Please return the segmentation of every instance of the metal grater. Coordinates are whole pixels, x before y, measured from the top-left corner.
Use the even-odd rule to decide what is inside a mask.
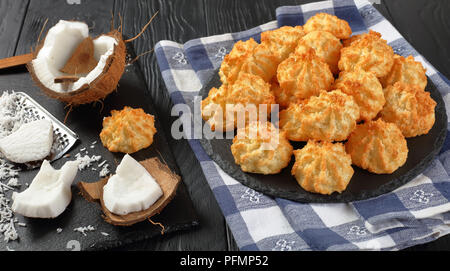
[[[51,150],[49,156],[45,158],[51,162],[56,160],[60,158],[75,144],[78,139],[77,135],[52,115],[39,104],[29,96],[22,92],[17,92],[15,93],[21,96],[21,97],[18,103],[19,108],[24,108],[26,112],[27,117],[31,120],[47,119],[51,121],[53,125],[53,142]],[[23,164],[29,169],[32,169],[38,167],[42,164],[42,161],[35,161]]]

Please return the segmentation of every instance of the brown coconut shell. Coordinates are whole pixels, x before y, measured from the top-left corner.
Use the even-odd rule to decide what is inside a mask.
[[[118,30],[113,30],[105,35],[110,36],[116,39],[118,44],[114,46],[114,52],[108,58],[101,74],[93,81],[89,84],[85,84],[76,90],[68,92],[57,92],[48,88],[41,83],[35,74],[32,62],[27,63],[27,68],[30,73],[33,80],[44,93],[50,97],[64,102],[72,106],[89,103],[103,99],[109,94],[116,89],[119,81],[125,69],[126,53],[126,48],[125,43],[122,38],[122,34]],[[43,39],[32,54],[34,59],[36,58],[39,52],[44,45],[45,39]]]
[[[105,221],[111,224],[119,226],[130,226],[134,224],[148,219],[154,215],[160,213],[164,208],[174,197],[178,186],[181,181],[181,178],[170,170],[168,166],[160,162],[159,158],[151,158],[140,162],[143,167],[153,176],[163,191],[163,195],[152,205],[147,209],[142,211],[130,213],[125,215],[119,215],[111,213],[105,206],[103,199],[103,186],[107,184],[109,177],[105,178],[93,183],[79,182],[78,185],[81,193],[85,199],[91,202],[99,202],[103,212]]]

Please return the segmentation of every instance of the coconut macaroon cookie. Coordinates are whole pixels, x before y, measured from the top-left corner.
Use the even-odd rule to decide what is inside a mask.
[[[264,81],[269,82],[274,75],[276,74],[277,66],[279,62],[279,58],[271,51],[271,47],[266,43],[262,43],[257,45],[253,51],[250,57],[246,58],[244,62],[241,67],[240,72],[243,73],[247,73],[255,75],[260,76]]]
[[[259,44],[252,38],[248,39],[250,40],[244,41],[239,41],[235,43],[232,49],[229,54],[225,55],[220,67],[219,74],[222,83],[226,84],[229,83],[233,83],[237,78],[241,68],[242,64],[252,55],[253,51]]]
[[[401,131],[395,124],[384,122],[381,118],[375,121],[371,121],[358,125],[354,131],[351,134],[348,140],[345,144],[346,150],[351,156],[353,164],[359,167],[367,170],[373,173],[380,174],[390,174],[394,172],[406,162],[408,154],[407,142]]]
[[[275,98],[277,104],[279,105],[280,109],[284,109],[288,107],[291,102],[295,102],[297,99],[296,100],[295,96],[291,96],[288,92],[284,91],[280,86],[278,82],[271,81],[271,91],[273,94]]]
[[[300,103],[291,103],[287,109],[280,112],[280,126],[287,134],[288,139],[295,141],[307,141],[311,139],[329,141],[341,141],[346,140],[355,127],[357,119],[359,119],[360,115],[359,107],[352,97],[338,90],[335,90],[330,92],[322,91],[319,97],[315,96]]]
[[[303,43],[310,47],[314,49],[317,56],[327,63],[330,69],[333,74],[338,74],[339,72],[338,64],[340,57],[340,52],[343,47],[339,39],[337,38],[329,32],[325,31],[313,31],[310,32],[302,38]]]
[[[342,43],[343,47],[347,47],[349,46],[355,41],[361,38],[364,34],[357,34],[359,35],[354,35],[346,39],[342,40]]]
[[[340,19],[336,16],[325,13],[319,13],[308,19],[303,27],[305,32],[308,33],[319,30],[321,31],[325,31],[329,32],[339,39],[345,39],[349,38],[352,33],[352,31],[347,21]]]
[[[272,53],[278,58],[278,62],[280,62],[287,58],[295,49],[299,41],[305,34],[301,26],[290,27],[292,26],[284,26],[277,29],[268,31],[261,33],[261,43],[268,45]]]
[[[307,191],[317,193],[329,195],[335,192],[340,193],[345,190],[353,175],[354,171],[351,165],[352,163],[351,157],[345,151],[344,145],[341,143],[321,142],[310,140],[304,148],[294,151],[295,158],[295,162],[291,172],[301,187]]]
[[[236,164],[238,164],[244,172],[248,172],[264,174],[275,174],[280,172],[283,168],[287,167],[291,159],[293,148],[287,139],[284,132],[281,131],[270,122],[259,122],[258,121],[249,123],[245,128],[239,128],[237,134],[235,137],[231,146],[231,151],[234,157]]]
[[[354,98],[360,109],[360,120],[369,121],[376,117],[377,115],[382,109],[385,103],[385,99],[382,86],[376,76],[370,72],[366,72],[360,69],[352,71],[345,71],[340,73],[339,78],[335,82],[333,88],[338,89]]]
[[[338,64],[340,71],[351,71],[360,68],[363,70],[374,73],[379,78],[387,75],[390,71],[394,62],[394,53],[392,48],[387,44],[386,40],[381,39],[381,34],[372,30],[368,33],[363,35],[351,43],[348,47],[344,47],[341,51],[341,58]]]
[[[330,90],[334,79],[333,75],[330,70],[328,65],[320,58],[316,54],[313,48],[307,47],[303,47],[306,48],[299,53],[297,52],[292,54],[285,60],[279,64],[277,71],[277,78],[282,90],[285,91],[287,96],[294,96],[290,99],[295,100],[305,99],[310,97],[319,95],[321,90]]]
[[[275,103],[275,98],[270,89],[270,84],[266,82],[258,76],[241,72],[238,78],[232,85],[223,85],[218,89],[212,88],[207,96],[201,103],[202,118],[210,125],[211,130],[227,131],[234,130],[237,126],[239,117],[245,118],[245,124],[254,116],[256,121],[260,112],[260,104],[263,111],[264,109],[269,117],[271,110],[271,105]],[[231,107],[236,106],[235,109]]]
[[[403,82],[408,84],[417,85],[421,90],[425,90],[427,83],[426,70],[420,62],[415,61],[412,56],[405,57],[398,55],[394,55],[394,63],[390,72],[384,77],[380,78],[380,81],[385,89],[388,85],[393,85],[397,82]]]
[[[109,151],[114,152],[133,153],[149,146],[153,143],[153,135],[157,132],[154,123],[154,116],[147,114],[140,108],[134,109],[130,107],[126,106],[121,110],[111,110],[111,116],[103,119],[103,128],[100,134],[100,138],[103,144]]]
[[[389,86],[384,90],[385,92],[386,104],[380,114],[382,119],[388,122],[395,123],[402,132],[405,137],[413,137],[425,134],[427,134],[434,124],[435,120],[435,110],[436,102],[430,97],[430,93],[423,90],[418,85],[411,85],[401,82],[397,82],[393,86]]]

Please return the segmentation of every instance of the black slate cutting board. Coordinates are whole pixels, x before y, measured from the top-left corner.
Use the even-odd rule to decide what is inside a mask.
[[[429,78],[426,91],[430,92],[431,97],[437,104],[435,108],[435,124],[428,134],[407,139],[408,149],[408,159],[404,165],[391,174],[374,174],[353,165],[354,174],[345,191],[340,194],[336,192],[330,195],[323,195],[309,192],[300,187],[290,172],[295,160],[293,156],[289,165],[278,174],[266,175],[243,172],[235,162],[230,149],[233,140],[216,138],[209,139],[203,138],[200,141],[207,154],[228,174],[246,186],[270,196],[283,198],[299,202],[316,203],[338,203],[362,200],[378,196],[392,191],[413,179],[427,168],[442,148],[447,132],[447,116],[444,102],[441,95]],[[211,79],[200,91],[202,99],[206,98],[211,88],[220,86],[221,82],[217,70]],[[305,142],[291,142],[295,150],[304,148]]]
[[[34,219],[16,215],[20,223],[25,223],[25,227],[15,224],[19,237],[18,241],[5,242],[0,233],[0,250],[100,250],[112,248],[161,235],[161,228],[147,221],[141,222],[129,227],[121,227],[110,225],[102,219],[100,205],[88,202],[81,196],[76,185],[79,181],[93,182],[99,180],[99,172],[98,163],[94,163],[92,167],[79,171],[77,176],[72,186],[72,201],[64,212],[58,217],[54,219]],[[96,155],[102,155],[101,161],[106,160],[110,167],[111,172],[115,172],[116,167],[123,157],[122,153],[112,153],[102,146],[99,136],[102,126],[103,118],[109,116],[111,110],[120,110],[125,106],[136,108],[143,108],[145,112],[155,116],[155,125],[157,132],[151,146],[131,155],[138,161],[153,157],[157,157],[168,165],[171,170],[180,175],[179,171],[154,108],[151,97],[148,93],[142,74],[136,62],[126,67],[117,90],[106,97],[103,103],[97,103],[82,105],[73,109],[67,119],[65,124],[79,136],[79,140],[69,152],[70,158],[62,158],[52,163],[53,167],[58,169],[68,160],[75,160],[75,154],[85,147],[89,156]],[[62,122],[68,110],[63,103],[45,96],[32,81],[30,76],[23,67],[0,71],[0,92],[11,90],[25,92]],[[169,234],[174,231],[190,229],[200,224],[185,185],[182,181],[173,199],[160,214],[152,217],[152,221],[162,223],[165,228],[164,234]],[[22,185],[20,191],[26,188],[26,183],[30,184],[39,169],[22,171],[19,176],[19,181]],[[87,231],[85,235],[73,229],[88,226],[93,226],[95,231]],[[133,59],[134,55],[132,48],[128,46],[129,59]],[[61,233],[56,233],[58,228],[62,229]],[[6,194],[10,197],[11,191]]]

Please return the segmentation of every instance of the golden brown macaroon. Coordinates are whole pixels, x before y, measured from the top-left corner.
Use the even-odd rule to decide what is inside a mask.
[[[264,81],[269,82],[276,73],[278,63],[279,65],[279,60],[277,56],[272,52],[268,44],[262,43],[256,46],[252,53],[250,57],[246,58],[241,67],[240,72],[245,73],[256,75],[261,77]]]
[[[287,132],[288,139],[295,141],[307,141],[311,139],[327,141],[345,141],[356,126],[356,122],[360,115],[359,111],[359,107],[354,100],[352,96],[347,95],[339,90],[328,92],[322,91],[319,97],[315,96],[296,104],[292,103],[287,109],[280,112],[280,127]]]
[[[344,47],[341,51],[341,58],[338,64],[340,71],[351,71],[360,68],[365,71],[372,72],[379,78],[387,75],[390,71],[394,62],[394,53],[392,48],[387,44],[386,40],[381,39],[381,34],[371,30],[369,33],[365,34],[358,39],[352,42],[349,47]]]
[[[202,118],[209,124],[212,131],[228,131],[234,129],[234,117],[232,120],[224,114],[226,114],[226,110],[225,112],[227,102],[226,100],[229,90],[228,92],[229,85],[223,84],[218,88],[214,87],[210,89],[208,95],[205,99],[201,101],[201,108]]]
[[[340,52],[343,47],[339,39],[337,38],[329,32],[323,31],[311,31],[301,39],[305,44],[314,49],[317,56],[327,63],[330,69],[333,74],[338,74],[339,72],[338,64],[340,57]]]
[[[275,103],[275,98],[270,89],[270,84],[265,82],[263,79],[255,75],[244,73],[240,73],[238,79],[231,85],[223,85],[218,89],[212,88],[207,96],[201,103],[202,118],[210,125],[211,130],[226,131],[234,130],[237,126],[239,117],[245,117],[243,124],[248,123],[253,117],[257,120],[260,112],[259,105],[265,105],[267,110],[267,117],[270,116],[271,105]],[[232,106],[241,106],[241,108],[237,107],[233,109]]]
[[[417,85],[421,90],[425,90],[427,83],[426,70],[420,62],[414,60],[412,56],[405,57],[398,55],[394,55],[394,63],[390,72],[384,77],[380,78],[380,81],[385,89],[388,85],[393,85],[397,82],[403,82],[408,84]]]
[[[296,102],[296,100],[295,96],[291,96],[288,92],[284,91],[280,86],[278,82],[272,81],[271,84],[271,91],[273,94],[275,98],[276,104],[280,105],[279,106],[279,109],[286,109],[289,105],[292,102]]]
[[[344,145],[341,143],[319,142],[310,140],[304,148],[294,151],[295,158],[295,162],[291,172],[295,177],[300,186],[307,191],[322,194],[329,195],[335,192],[340,193],[345,190],[353,175],[354,171],[351,165],[352,163],[351,157],[345,151]]]
[[[103,128],[100,134],[100,138],[103,144],[109,151],[114,152],[133,153],[138,151],[151,145],[153,141],[153,135],[157,132],[154,123],[154,116],[147,114],[140,108],[134,109],[130,107],[126,106],[121,110],[111,110],[111,116],[103,119]]]
[[[295,96],[290,99],[299,100],[319,95],[321,90],[330,90],[334,79],[333,75],[330,70],[328,65],[320,58],[315,53],[314,49],[309,47],[305,48],[304,53],[293,53],[285,60],[279,64],[277,71],[277,77],[281,88],[285,91],[287,96]]]
[[[342,43],[343,47],[347,47],[349,46],[355,41],[361,38],[364,34],[360,34],[352,36],[347,39],[342,40]]]
[[[290,143],[286,138],[285,133],[281,131],[269,122],[256,122],[258,121],[249,123],[245,128],[239,128],[237,134],[235,137],[231,146],[231,151],[234,157],[236,164],[240,165],[241,169],[246,172],[265,174],[278,174],[283,168],[287,167],[291,159],[293,148]]]
[[[434,124],[435,120],[435,114],[434,110],[437,103],[430,97],[430,93],[423,90],[416,85],[411,85],[401,82],[397,82],[392,86],[388,86],[385,91],[386,104],[380,114],[382,119],[387,122],[395,123],[402,132],[405,137],[413,137],[425,134],[427,134]]]
[[[353,164],[359,167],[367,170],[373,173],[380,174],[390,174],[394,172],[406,162],[408,154],[407,141],[395,124],[384,122],[381,118],[375,121],[371,121],[358,125],[356,129],[352,132],[348,140],[345,144],[346,150],[351,156]]]
[[[266,44],[269,48],[272,53],[276,56],[279,63],[288,57],[295,49],[299,41],[305,34],[301,26],[290,27],[292,26],[284,26],[277,29],[261,33],[261,43]]]
[[[325,13],[319,13],[308,19],[303,27],[305,32],[308,33],[319,30],[321,31],[325,31],[329,32],[339,39],[345,39],[349,38],[352,33],[352,31],[347,21],[340,19],[336,16]]]
[[[242,64],[251,56],[254,50],[259,44],[252,38],[248,39],[250,40],[244,41],[239,41],[235,43],[230,53],[225,56],[220,68],[219,74],[221,81],[225,84],[234,82],[236,80],[241,69]]]
[[[369,121],[375,118],[382,109],[386,101],[384,95],[382,85],[374,74],[358,69],[358,70],[346,72],[341,72],[338,79],[335,82],[333,88],[338,89],[354,98],[360,109],[360,120]]]

